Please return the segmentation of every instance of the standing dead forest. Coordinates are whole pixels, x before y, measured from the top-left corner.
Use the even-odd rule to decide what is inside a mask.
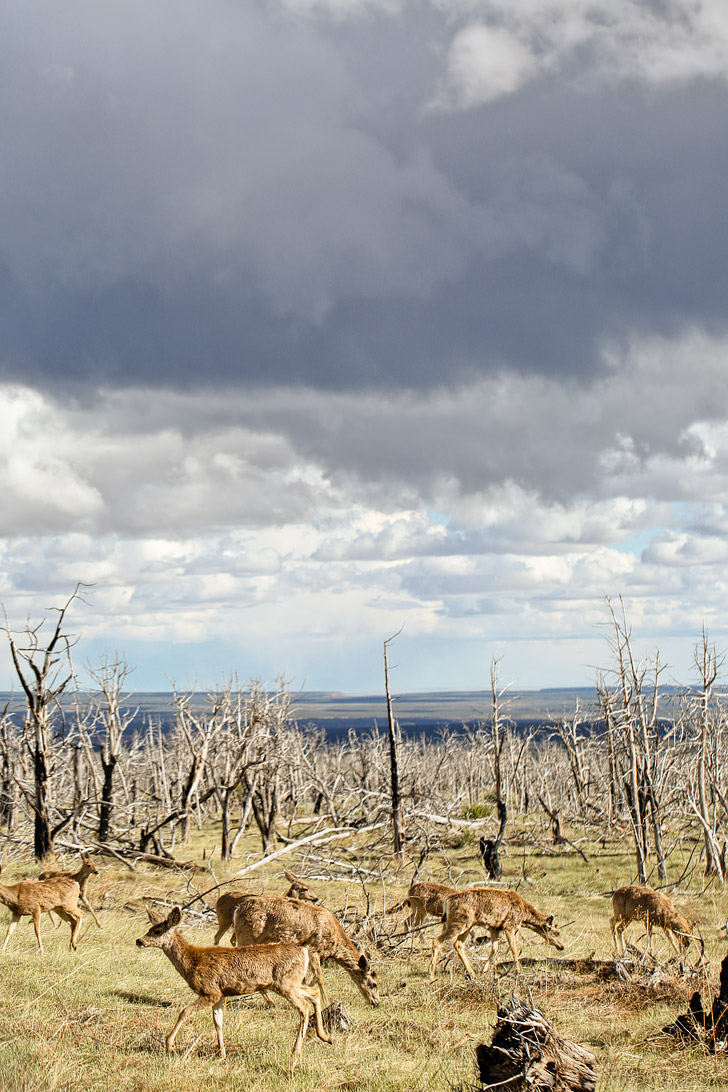
[[[171,726],[151,716],[140,727],[129,684],[132,670],[121,656],[108,656],[88,670],[93,689],[76,689],[72,655],[79,649],[68,625],[77,590],[53,616],[16,634],[6,621],[6,634],[26,709],[19,715],[9,700],[0,715],[0,825],[7,845],[31,845],[38,861],[59,846],[92,845],[129,858],[144,854],[169,862],[189,842],[190,828],[212,821],[220,827],[219,857],[228,862],[248,826],[258,830],[262,854],[322,829],[368,826],[399,855],[403,838],[419,867],[437,844],[438,831],[490,828],[491,876],[497,878],[497,848],[502,844],[509,814],[541,817],[533,836],[541,839],[546,821],[554,844],[564,842],[564,823],[592,838],[630,837],[635,881],[667,881],[667,863],[689,831],[701,833],[684,868],[726,881],[728,711],[718,688],[724,658],[703,630],[695,646],[695,685],[663,691],[661,659],[636,660],[624,607],[609,603],[609,662],[596,681],[596,702],[522,730],[508,715],[508,685],[500,685],[498,661],[490,664],[491,716],[475,724],[441,729],[434,735],[403,739],[392,715],[388,672],[385,676],[391,731],[350,732],[346,741],[328,742],[321,730],[297,723],[294,692],[282,677],[271,687],[233,677],[204,693],[174,689]]]
[[[394,637],[384,640],[382,695],[388,723],[338,738],[298,720],[296,694],[283,676],[272,685],[234,675],[207,690],[173,689],[169,718],[141,714],[132,691],[133,670],[119,654],[85,667],[90,686],[78,687],[75,666],[83,648],[71,625],[80,585],[61,607],[22,629],[4,625],[18,687],[0,713],[0,829],[4,881],[35,879],[40,861],[92,871],[88,893],[99,929],[85,921],[77,952],[37,955],[28,939],[2,951],[8,978],[0,1015],[0,1088],[213,1089],[230,1072],[263,1091],[280,1087],[287,1038],[257,999],[229,1003],[238,1020],[231,1057],[214,1063],[198,1038],[172,1063],[163,1052],[169,1005],[177,1005],[187,987],[170,971],[136,950],[145,910],[158,923],[180,921],[209,945],[220,892],[282,893],[283,887],[325,904],[378,967],[381,1012],[365,1011],[350,982],[335,984],[346,1003],[333,1048],[307,1044],[297,1078],[306,1089],[439,1090],[493,1088],[496,1072],[515,1087],[594,1089],[594,1064],[605,1089],[690,1092],[727,1079],[722,1000],[728,1005],[728,963],[718,987],[716,975],[725,952],[728,716],[720,680],[725,658],[704,630],[696,637],[693,678],[683,687],[669,683],[659,655],[639,659],[622,600],[605,602],[605,664],[595,680],[594,700],[527,726],[514,719],[502,660],[489,664],[489,715],[419,735],[402,734],[390,685],[388,656]],[[411,884],[421,881],[447,899],[487,885],[519,908],[520,923],[548,942],[521,935],[512,962],[484,961],[474,934],[467,963],[456,946],[426,978],[432,941],[453,907],[439,903],[416,910]],[[687,916],[642,919],[649,945],[616,932],[607,898],[628,885],[648,886]],[[533,1038],[520,1062],[524,1084],[503,1075],[502,1062],[527,1024]],[[95,1026],[97,1046],[109,1062],[94,1084],[82,1059]],[[15,1032],[17,1007],[36,1014],[22,1059]],[[538,1039],[544,1080],[523,1076]],[[672,948],[652,950],[651,925],[663,925]],[[30,1085],[13,1076],[28,1060]],[[71,1062],[59,1068],[56,1039]],[[472,1084],[476,1043],[481,1083]]]

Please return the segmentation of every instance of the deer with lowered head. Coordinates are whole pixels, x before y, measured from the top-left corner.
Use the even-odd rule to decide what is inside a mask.
[[[79,869],[72,873],[48,869],[43,871],[39,875],[39,880],[45,880],[59,878],[65,878],[75,880],[80,886],[79,903],[89,911],[97,926],[101,929],[101,924],[87,898],[87,889],[91,875],[97,875],[98,873],[95,863],[90,855],[82,851],[80,855],[82,864]],[[51,917],[53,912],[49,912]]]
[[[690,921],[678,913],[672,901],[664,894],[647,887],[629,885],[611,892],[613,915],[610,919],[610,925],[617,953],[625,952],[624,930],[634,921],[644,922],[647,935],[647,952],[651,949],[652,930],[655,925],[662,929],[671,945],[678,954],[683,955],[687,952],[698,921]]]
[[[214,944],[219,944],[222,938],[233,925],[234,913],[241,899],[245,898],[248,893],[239,891],[232,891],[222,894],[217,900],[215,908],[218,924],[218,928],[213,941]],[[287,869],[284,874],[290,885],[282,897],[317,903],[318,898],[305,883],[292,872]],[[231,943],[235,946],[235,936],[233,932]]]
[[[516,938],[521,926],[537,933],[559,950],[565,949],[552,915],[547,918],[515,892],[488,888],[472,888],[448,897],[445,901],[446,920],[442,931],[433,941],[433,953],[429,971],[429,978],[434,980],[436,967],[442,950],[446,945],[451,944],[469,976],[474,978],[474,971],[463,949],[463,942],[472,928],[477,925],[486,929],[489,934],[485,971],[489,968],[500,934],[504,933],[515,961],[517,972],[521,970]]]
[[[52,879],[42,880],[26,880],[10,885],[0,884],[0,903],[4,904],[11,912],[12,916],[2,948],[4,952],[11,936],[22,916],[32,916],[39,949],[43,953],[40,926],[42,913],[53,911],[71,926],[70,948],[75,950],[82,920],[82,914],[78,906],[80,886],[75,880],[65,877],[57,877]]]
[[[334,915],[325,907],[282,896],[268,896],[246,895],[241,898],[235,911],[233,927],[237,946],[286,941],[307,946],[311,955],[311,966],[325,1003],[328,1004],[320,964],[323,959],[331,958],[349,974],[366,1000],[373,1006],[379,1006],[377,978],[368,958],[347,935]]]
[[[319,990],[303,983],[311,963],[308,948],[289,943],[266,944],[235,948],[212,946],[197,946],[187,942],[177,929],[182,917],[180,907],[173,907],[166,919],[150,910],[148,914],[153,924],[146,934],[135,941],[139,947],[159,947],[198,997],[179,1012],[176,1023],[165,1039],[167,1053],[173,1053],[175,1039],[183,1023],[196,1012],[211,1007],[220,1056],[224,1058],[226,1053],[223,1036],[223,1016],[226,998],[270,990],[281,995],[299,1012],[300,1022],[291,1060],[290,1070],[291,1076],[300,1058],[310,1018],[310,1005],[314,1010],[316,1033],[323,1042],[332,1043],[323,1028]]]

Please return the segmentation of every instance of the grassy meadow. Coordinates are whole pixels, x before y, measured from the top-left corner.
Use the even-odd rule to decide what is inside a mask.
[[[55,929],[43,918],[44,956],[37,951],[32,922],[24,918],[0,958],[0,1088],[9,1092],[216,1092],[220,1087],[271,1092],[289,1086],[287,1070],[299,1017],[280,997],[271,1011],[258,996],[229,1000],[225,1017],[226,1061],[217,1058],[211,1013],[196,1014],[181,1028],[173,1058],[164,1053],[164,1036],[193,994],[160,950],[136,948],[134,941],[148,929],[145,907],[185,902],[259,858],[259,840],[251,832],[231,866],[222,867],[214,851],[220,832],[213,826],[194,831],[189,846],[175,849],[179,858],[197,861],[207,869],[190,877],[139,863],[133,873],[116,860],[99,856],[100,875],[92,878],[89,896],[103,923],[100,930],[86,913],[77,952],[68,951],[68,925]],[[706,995],[714,985],[727,944],[728,891],[703,887],[704,876],[695,870],[672,895],[680,911],[701,920],[710,966],[707,976],[685,980],[642,974],[639,982],[604,981],[590,964],[568,968],[561,961],[610,957],[609,900],[599,893],[632,880],[629,837],[591,843],[582,831],[564,831],[589,857],[588,865],[569,847],[554,850],[540,821],[525,817],[510,824],[503,879],[542,911],[555,914],[567,949],[561,954],[525,929],[520,934],[523,969],[516,992],[539,1007],[560,1033],[596,1053],[600,1089],[621,1092],[643,1089],[682,1092],[728,1087],[728,1058],[710,1056],[659,1037],[660,1029],[683,1010],[695,987]],[[354,1021],[350,1031],[336,1032],[332,1047],[310,1035],[290,1087],[301,1092],[340,1090],[460,1092],[475,1087],[474,1046],[490,1039],[497,1002],[511,995],[515,980],[504,941],[497,975],[467,982],[456,958],[442,963],[435,984],[426,979],[434,925],[405,941],[387,939],[402,918],[375,915],[404,896],[415,865],[408,860],[399,868],[355,833],[346,841],[284,855],[231,886],[273,894],[285,890],[284,868],[294,869],[333,911],[345,913],[351,935],[353,911],[363,918],[367,900],[375,937],[354,939],[376,960],[382,1005],[368,1008],[348,976],[333,964],[324,970],[331,1000],[342,1001]],[[449,835],[426,860],[419,875],[460,887],[484,882],[475,839],[469,833]],[[184,935],[199,945],[213,942],[214,913],[185,916]],[[38,874],[33,861],[16,857],[5,862],[2,879],[7,883]],[[671,874],[677,878],[695,845],[686,843],[670,857]],[[668,944],[657,930],[655,952],[667,960]],[[470,942],[474,965],[483,965],[482,948]],[[626,935],[636,942],[642,930],[634,924]],[[0,906],[2,936],[10,914]],[[347,883],[338,878],[348,870],[356,877]]]

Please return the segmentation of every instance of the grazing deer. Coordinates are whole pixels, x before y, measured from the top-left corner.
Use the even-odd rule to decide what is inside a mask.
[[[629,885],[610,892],[612,899],[613,915],[610,919],[610,925],[617,953],[625,952],[624,929],[635,920],[645,922],[647,937],[647,952],[651,949],[652,930],[654,926],[660,927],[665,933],[670,944],[678,954],[683,955],[687,952],[698,921],[689,921],[677,912],[671,900],[664,894],[647,887]]]
[[[218,924],[218,928],[213,941],[214,944],[219,944],[222,938],[233,925],[235,911],[241,899],[246,898],[248,893],[239,891],[233,891],[221,895],[216,902],[215,908]],[[290,885],[282,897],[318,903],[318,896],[313,893],[308,886],[291,871],[286,870],[284,874]],[[235,937],[233,933],[231,942],[235,946]]]
[[[330,957],[349,974],[366,1000],[373,1006],[378,1006],[379,1000],[376,971],[372,970],[369,960],[346,934],[335,916],[325,907],[280,896],[265,896],[247,895],[240,899],[234,915],[234,932],[237,945],[244,945],[288,941],[307,946],[311,955],[311,966],[325,1003],[328,1004],[320,963]]]
[[[226,1053],[223,1037],[223,1014],[227,997],[271,990],[285,998],[300,1013],[300,1022],[289,1069],[292,1074],[301,1055],[310,1017],[309,1002],[314,1008],[316,1033],[323,1042],[332,1043],[324,1031],[318,988],[304,985],[310,959],[307,948],[288,943],[233,948],[196,946],[186,941],[176,929],[182,917],[180,907],[174,907],[166,919],[152,911],[147,911],[153,926],[135,942],[139,947],[159,947],[199,998],[180,1011],[176,1023],[165,1039],[167,1053],[173,1053],[175,1039],[183,1022],[195,1012],[211,1007],[220,1056],[224,1058]]]
[[[0,901],[11,911],[12,916],[2,948],[5,952],[10,937],[22,916],[32,916],[39,949],[43,952],[40,930],[41,913],[52,911],[71,925],[70,947],[75,950],[83,916],[77,905],[81,886],[74,880],[63,876],[47,880],[27,880],[11,885],[0,884]]]
[[[91,855],[81,851],[80,855],[82,863],[79,869],[73,873],[51,870],[44,870],[39,875],[39,880],[45,880],[59,878],[67,878],[76,881],[80,886],[79,903],[89,911],[97,926],[101,929],[101,924],[87,898],[87,890],[90,876],[99,874]],[[52,912],[49,913],[52,918]]]
[[[396,907],[389,912],[395,912],[399,909],[408,908],[409,914],[404,923],[406,928],[411,929],[417,927],[429,915],[442,919],[445,913],[444,903],[447,898],[458,893],[456,889],[438,883],[426,881],[418,881],[411,884],[406,899]]]
[[[485,970],[488,970],[500,933],[504,933],[516,964],[516,970],[520,972],[519,952],[516,943],[516,936],[522,926],[534,931],[559,950],[565,949],[552,915],[547,918],[515,892],[486,888],[472,888],[448,897],[445,901],[446,921],[442,931],[433,941],[433,952],[428,978],[433,979],[442,948],[450,942],[470,978],[474,976],[474,971],[462,947],[465,938],[474,926],[479,925],[488,930],[489,938]]]

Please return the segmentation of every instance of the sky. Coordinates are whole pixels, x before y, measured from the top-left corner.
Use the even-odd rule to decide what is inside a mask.
[[[53,618],[79,581],[91,586],[68,612],[79,672],[112,651],[126,657],[136,691],[216,685],[232,674],[317,690],[370,692],[383,686],[382,641],[402,629],[390,653],[394,690],[484,688],[495,656],[503,678],[522,688],[589,685],[610,662],[605,596],[623,598],[639,657],[659,653],[672,680],[688,682],[702,624],[720,649],[728,646],[728,139],[728,6],[721,0],[133,0],[0,0],[0,596],[11,632]],[[2,642],[0,688],[12,684],[10,659]]]

